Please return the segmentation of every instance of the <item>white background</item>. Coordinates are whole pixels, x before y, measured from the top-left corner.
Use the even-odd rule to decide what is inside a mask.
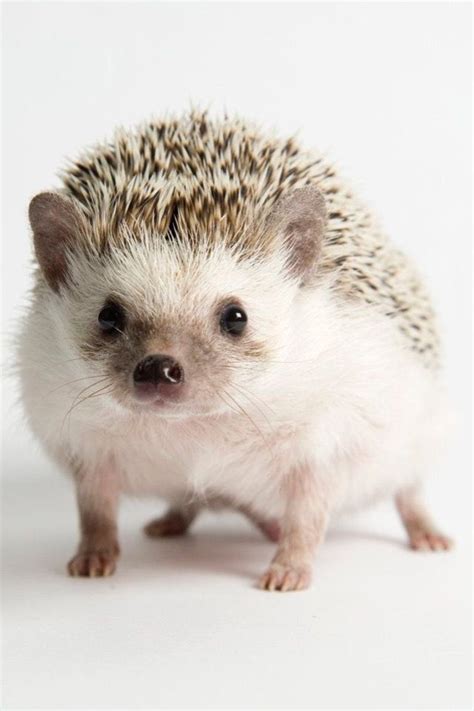
[[[128,503],[121,513],[123,556],[117,577],[105,580],[70,580],[63,568],[75,545],[76,521],[71,488],[32,442],[14,405],[15,385],[8,377],[4,392],[3,444],[4,554],[4,708],[252,708],[466,708],[470,706],[470,505],[471,469],[469,456],[470,328],[470,7],[466,4],[298,4],[19,3],[4,5],[3,176],[3,361],[7,370],[14,361],[8,338],[15,331],[30,282],[30,249],[26,217],[28,200],[38,191],[57,185],[54,172],[83,145],[107,137],[117,124],[131,124],[161,111],[186,109],[191,103],[238,112],[287,134],[298,130],[303,143],[329,152],[380,216],[397,243],[417,259],[431,287],[444,331],[446,377],[460,420],[459,436],[447,462],[431,479],[427,495],[437,519],[458,541],[453,554],[428,556],[407,551],[402,530],[389,504],[337,525],[319,555],[314,587],[308,592],[283,595],[259,592],[251,586],[270,558],[273,548],[236,515],[205,516],[186,540],[151,542],[142,537],[139,526],[159,508],[155,502]]]

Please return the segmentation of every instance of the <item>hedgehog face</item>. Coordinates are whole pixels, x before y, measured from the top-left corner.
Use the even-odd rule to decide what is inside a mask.
[[[84,363],[85,377],[102,376],[104,386],[111,398],[133,412],[149,411],[168,417],[188,417],[241,409],[242,398],[258,397],[275,386],[275,363],[282,360],[290,337],[291,311],[296,293],[313,268],[314,256],[319,250],[318,232],[322,223],[319,192],[304,188],[291,200],[286,198],[279,202],[265,221],[266,238],[249,250],[249,245],[202,236],[198,241],[179,237],[168,239],[146,230],[124,232],[121,239],[110,239],[106,249],[94,250],[84,238],[88,228],[82,221],[79,211],[69,202],[54,194],[41,195],[34,199],[30,208],[37,257],[59,310],[58,319],[66,330],[66,340]]]
[[[69,338],[91,376],[100,373],[111,386],[113,397],[131,411],[154,412],[169,417],[197,416],[236,409],[244,394],[264,391],[270,377],[273,363],[281,359],[289,326],[291,305],[298,287],[294,279],[285,276],[285,265],[280,254],[268,255],[266,261],[252,260],[242,261],[226,248],[198,251],[150,240],[130,243],[127,248],[95,260],[74,258],[69,262],[70,282],[60,292],[61,321],[68,324]]]

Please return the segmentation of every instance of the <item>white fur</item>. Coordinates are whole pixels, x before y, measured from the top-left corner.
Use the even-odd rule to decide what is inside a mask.
[[[20,363],[23,400],[32,429],[53,457],[65,467],[74,458],[94,473],[107,462],[122,491],[134,495],[157,495],[172,502],[219,494],[266,516],[282,514],[282,477],[302,462],[309,462],[319,491],[330,501],[332,513],[366,504],[379,496],[388,496],[428,472],[445,419],[442,393],[435,374],[424,367],[406,345],[392,321],[371,306],[341,299],[332,288],[328,277],[311,290],[301,289],[284,275],[281,255],[275,255],[269,264],[237,263],[228,252],[193,255],[187,269],[180,268],[174,250],[146,240],[133,244],[104,263],[72,262],[74,286],[56,295],[40,280],[21,338]],[[249,324],[270,347],[269,361],[236,369],[233,379],[237,389],[232,390],[233,399],[199,415],[196,404],[175,417],[161,417],[157,412],[132,410],[109,395],[90,398],[75,407],[80,391],[101,371],[100,364],[85,360],[78,351],[85,325],[95,318],[111,288],[149,313],[166,311],[177,323],[176,348],[185,349],[187,317],[191,314],[206,324],[215,298],[230,294],[240,297],[247,308]]]

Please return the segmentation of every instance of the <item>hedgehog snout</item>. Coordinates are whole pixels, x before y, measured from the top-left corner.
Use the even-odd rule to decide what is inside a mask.
[[[146,357],[137,364],[133,373],[133,379],[135,395],[137,399],[146,401],[155,399],[161,396],[171,399],[178,395],[179,387],[184,381],[184,371],[180,363],[170,356],[159,354],[153,354]]]

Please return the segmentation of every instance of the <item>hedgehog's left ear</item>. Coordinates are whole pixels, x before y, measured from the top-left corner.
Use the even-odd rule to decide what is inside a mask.
[[[300,279],[302,284],[309,284],[314,274],[321,247],[327,220],[327,212],[324,198],[321,192],[314,186],[306,186],[286,195],[279,200],[272,209],[267,219],[267,228],[273,232],[279,234],[288,252],[288,265],[292,274]]]
[[[33,233],[34,247],[38,262],[49,285],[54,291],[58,291],[61,284],[67,280],[67,252],[74,249],[83,228],[83,221],[78,209],[72,201],[58,193],[50,192],[37,194],[32,200],[29,207],[29,218]]]

